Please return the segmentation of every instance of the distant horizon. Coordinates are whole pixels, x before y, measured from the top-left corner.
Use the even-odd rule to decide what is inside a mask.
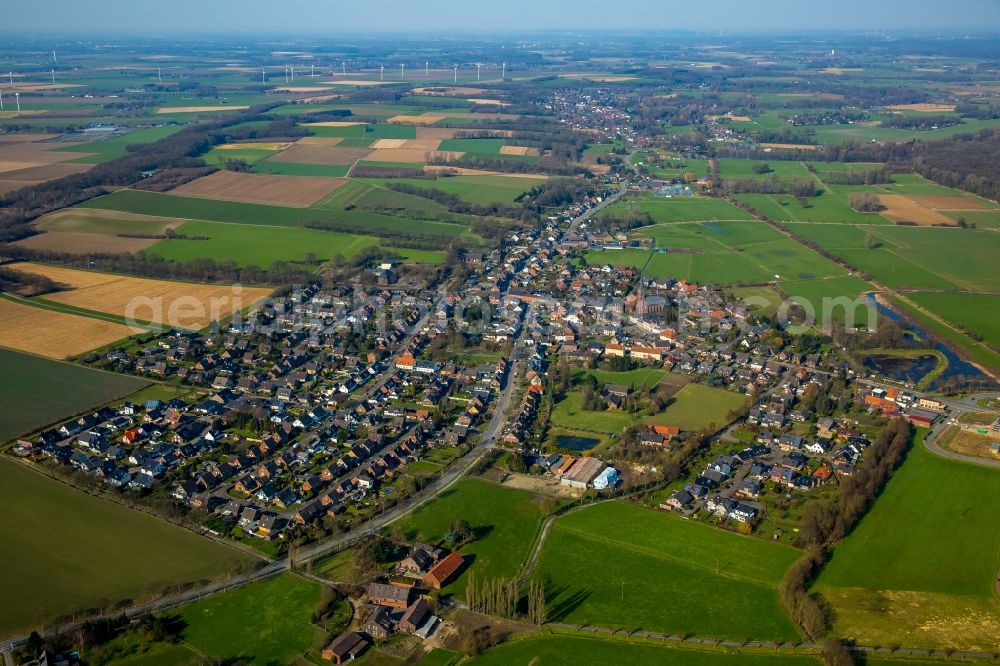
[[[883,31],[903,33],[967,33],[981,35],[1000,33],[1000,3],[995,0],[964,0],[946,5],[932,0],[840,0],[835,10],[799,0],[771,0],[759,4],[736,0],[717,0],[709,17],[692,11],[691,5],[673,0],[631,0],[611,6],[596,0],[552,0],[546,3],[518,0],[484,6],[456,0],[426,0],[417,8],[400,0],[382,0],[375,9],[369,5],[336,6],[322,0],[289,0],[279,5],[258,0],[218,0],[210,3],[176,0],[167,5],[120,0],[103,0],[99,3],[64,0],[41,0],[21,6],[7,17],[1,35],[71,35],[157,37],[228,35],[253,36],[268,34],[317,37],[348,34],[373,36],[407,34],[420,35],[453,33],[457,39],[466,36],[592,32],[692,33],[701,28],[709,33],[740,35]]]

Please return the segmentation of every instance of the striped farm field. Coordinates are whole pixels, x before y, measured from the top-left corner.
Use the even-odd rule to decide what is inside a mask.
[[[315,208],[332,209],[340,209],[344,208],[352,203],[372,189],[372,186],[362,181],[354,180],[347,181],[347,183],[313,205]]]
[[[206,327],[211,321],[228,317],[235,311],[247,307],[270,293],[270,289],[189,283],[132,277],[32,263],[14,264],[16,270],[45,276],[69,289],[45,295],[47,301],[122,317],[132,317],[140,321],[150,321],[172,326],[197,330]],[[122,327],[126,332],[121,337],[130,334],[129,329]],[[93,344],[87,350],[100,345]]]
[[[7,297],[0,297],[0,320],[3,324],[0,328],[0,346],[55,359],[69,358],[127,337],[138,332],[120,323],[66,313],[39,307]]]
[[[214,222],[224,222],[243,225],[259,225],[277,227],[298,227],[307,222],[337,224],[338,230],[361,234],[380,232],[404,231],[408,234],[424,234],[437,237],[457,237],[468,233],[468,228],[464,225],[396,217],[358,209],[351,210],[318,208],[303,208],[214,200],[135,190],[121,190],[112,194],[102,196],[81,204],[78,208],[95,208]]]
[[[6,406],[0,414],[0,443],[39,429],[97,406],[133,393],[148,385],[147,380],[111,373],[0,348],[0,365],[3,369],[4,380],[0,385],[0,402]]]
[[[185,196],[232,201],[299,207],[305,207],[313,204],[327,196],[346,183],[342,179],[311,176],[290,176],[249,173],[238,173],[230,171],[218,171],[207,176],[188,182],[173,190],[172,193]]]

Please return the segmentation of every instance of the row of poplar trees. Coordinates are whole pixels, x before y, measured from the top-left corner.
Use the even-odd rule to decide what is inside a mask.
[[[466,589],[466,601],[471,610],[493,616],[509,619],[521,619],[518,608],[521,600],[521,589],[517,580],[498,577],[478,582],[473,571],[469,571]],[[526,597],[526,619],[533,624],[543,624],[546,620],[546,604],[544,586],[536,581],[531,581],[528,586]]]

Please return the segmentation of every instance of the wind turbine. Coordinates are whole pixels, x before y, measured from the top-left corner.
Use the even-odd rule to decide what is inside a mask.
[[[477,62],[476,68],[477,66],[477,81],[479,81],[481,80],[480,75],[481,67],[482,65],[478,63]]]
[[[315,77],[315,73],[314,69],[315,65],[311,63],[310,68],[311,66],[310,73],[310,77],[313,78]]]
[[[457,84],[457,78],[458,66],[455,66],[454,69],[454,83]]]
[[[19,101],[19,92],[15,92],[15,97],[17,109],[17,116],[19,117],[21,113]]]
[[[429,76],[429,62],[425,62],[425,77]]]
[[[55,78],[54,69],[52,69],[51,72],[51,80],[53,85],[55,85]]]
[[[54,49],[52,52],[53,59],[53,63],[55,63],[57,64],[56,52]]]
[[[2,93],[2,89],[0,89],[0,112],[3,112],[4,108],[3,106]]]
[[[405,80],[405,64],[401,62],[400,68],[401,66],[401,80]]]
[[[506,69],[506,62],[502,63],[502,79],[505,79],[506,77],[506,73],[505,75]]]
[[[384,81],[384,65],[380,64],[379,69],[380,67],[380,81]]]
[[[294,65],[290,65],[290,72],[291,82],[294,83]]]
[[[161,69],[162,68],[158,67],[158,82],[162,83],[162,74]]]
[[[265,71],[262,67],[261,71],[261,75],[262,85],[266,85],[265,72]]]

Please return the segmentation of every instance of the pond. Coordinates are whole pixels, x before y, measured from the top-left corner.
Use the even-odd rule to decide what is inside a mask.
[[[934,355],[923,355],[916,357],[903,357],[886,354],[874,354],[864,357],[863,364],[866,369],[892,380],[904,383],[917,383],[934,369],[939,359]]]
[[[600,439],[585,437],[561,435],[556,437],[556,443],[558,447],[569,450],[582,452],[592,449],[600,443]]]
[[[948,366],[928,389],[935,390],[945,384],[949,379],[958,378],[964,382],[974,385],[978,388],[986,388],[996,384],[984,373],[974,365],[964,360],[950,347],[936,340],[924,330],[898,312],[876,299],[874,293],[870,292],[866,294],[867,300],[875,307],[879,315],[906,326],[906,330],[923,339],[932,342],[932,347],[943,354],[948,362]],[[904,359],[911,362],[915,359]]]

